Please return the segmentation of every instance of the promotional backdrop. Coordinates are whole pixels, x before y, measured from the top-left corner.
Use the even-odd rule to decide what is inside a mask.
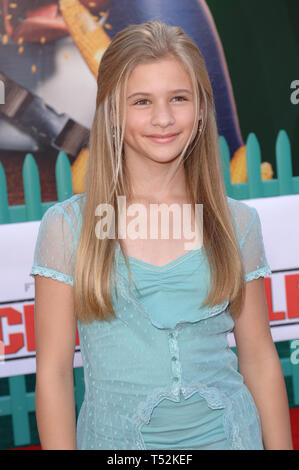
[[[34,248],[38,232],[39,222],[27,222],[16,224],[0,224],[0,242],[2,263],[0,269],[1,288],[0,293],[0,340],[4,345],[4,354],[0,360],[0,377],[32,373],[36,371],[35,352],[34,317],[34,280],[29,274],[33,261]],[[266,256],[272,272],[271,276],[264,278],[267,302],[272,336],[274,341],[283,341],[299,338],[299,252],[298,248],[299,232],[299,218],[294,216],[299,212],[299,195],[243,200],[249,205],[256,208],[261,220]],[[82,366],[78,331],[74,361],[74,367]],[[227,338],[229,346],[235,346],[233,333],[229,333]]]

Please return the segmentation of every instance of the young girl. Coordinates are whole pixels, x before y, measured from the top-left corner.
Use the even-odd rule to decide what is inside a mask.
[[[226,196],[221,169],[212,89],[203,58],[197,46],[181,28],[155,21],[127,27],[116,35],[102,57],[99,69],[96,109],[90,136],[86,191],[50,207],[42,217],[31,274],[35,279],[35,319],[37,362],[36,387],[36,414],[42,449],[292,449],[287,395],[279,359],[270,332],[263,277],[272,274],[265,256],[260,220],[257,211],[244,203]],[[191,207],[191,225],[198,228],[195,216],[195,203],[203,208],[203,243],[186,250],[187,235],[162,237],[157,226],[143,223],[152,219],[151,205],[157,203],[182,212],[185,206]],[[77,321],[84,369],[85,395],[76,426],[73,384],[73,363]],[[226,336],[230,331],[234,331],[239,358],[229,348]],[[141,211],[142,236],[136,236],[136,208]]]

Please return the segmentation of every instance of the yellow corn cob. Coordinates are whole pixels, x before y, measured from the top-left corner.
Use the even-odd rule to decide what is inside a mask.
[[[230,164],[231,178],[231,182],[234,183],[240,183],[245,182],[247,181],[247,177],[246,154],[246,146],[244,145],[239,148],[234,154],[231,160]]]
[[[247,173],[246,150],[246,145],[239,148],[234,154],[230,162],[231,180],[232,183],[240,183],[247,182]],[[273,175],[273,171],[272,166],[269,162],[262,162],[261,165],[261,180],[267,180],[272,179]]]
[[[262,180],[269,180],[273,178],[273,174],[274,174],[272,167],[272,165],[268,162],[264,162],[260,164],[262,165],[261,166]]]
[[[97,18],[89,12],[89,10],[82,5],[79,0],[59,0],[59,7],[69,32],[81,54],[93,75],[97,78],[99,65],[101,58],[111,41],[109,37],[103,29],[97,22]]]
[[[74,194],[83,193],[85,192],[85,177],[87,166],[88,157],[89,153],[88,148],[83,148],[72,165],[71,167],[72,177],[73,190]]]

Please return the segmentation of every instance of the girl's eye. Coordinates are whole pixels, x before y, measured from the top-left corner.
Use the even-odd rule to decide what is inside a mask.
[[[141,102],[147,101],[149,100],[143,99],[139,100],[133,104],[135,104],[135,105]]]
[[[186,100],[186,98],[182,96],[178,96],[174,98],[182,98],[185,102]]]
[[[141,99],[134,103],[136,105],[139,103],[147,101],[150,101],[146,99]],[[176,96],[175,98],[174,96],[174,100],[176,98],[180,98],[185,101],[187,101],[185,97],[181,96]]]

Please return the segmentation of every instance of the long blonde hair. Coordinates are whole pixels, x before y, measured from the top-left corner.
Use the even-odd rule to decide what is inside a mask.
[[[137,65],[171,57],[176,58],[184,66],[192,81],[194,95],[196,99],[194,129],[197,125],[199,117],[199,103],[202,103],[203,115],[203,129],[190,143],[193,131],[178,160],[178,165],[183,161],[189,197],[192,204],[203,204],[204,211],[203,224],[203,234],[204,246],[210,268],[211,287],[203,306],[209,303],[213,306],[229,298],[229,311],[233,318],[237,317],[243,304],[245,292],[244,274],[240,251],[228,205],[222,173],[218,142],[218,137],[212,88],[203,57],[195,42],[187,35],[181,27],[168,25],[160,21],[151,21],[143,24],[130,25],[115,35],[102,57],[98,73],[98,85],[95,114],[90,133],[88,166],[85,179],[86,197],[81,232],[78,244],[75,270],[74,295],[76,316],[82,323],[88,323],[94,320],[108,320],[115,316],[111,294],[110,278],[111,270],[115,269],[114,256],[117,238],[107,238],[101,239],[94,235],[96,222],[95,211],[99,204],[109,204],[114,207],[115,221],[115,233],[118,233],[117,198],[124,195],[131,198],[131,187],[124,163],[123,142],[126,113],[120,123],[121,110],[125,103],[128,76]],[[130,276],[133,281],[127,258],[121,247]]]

